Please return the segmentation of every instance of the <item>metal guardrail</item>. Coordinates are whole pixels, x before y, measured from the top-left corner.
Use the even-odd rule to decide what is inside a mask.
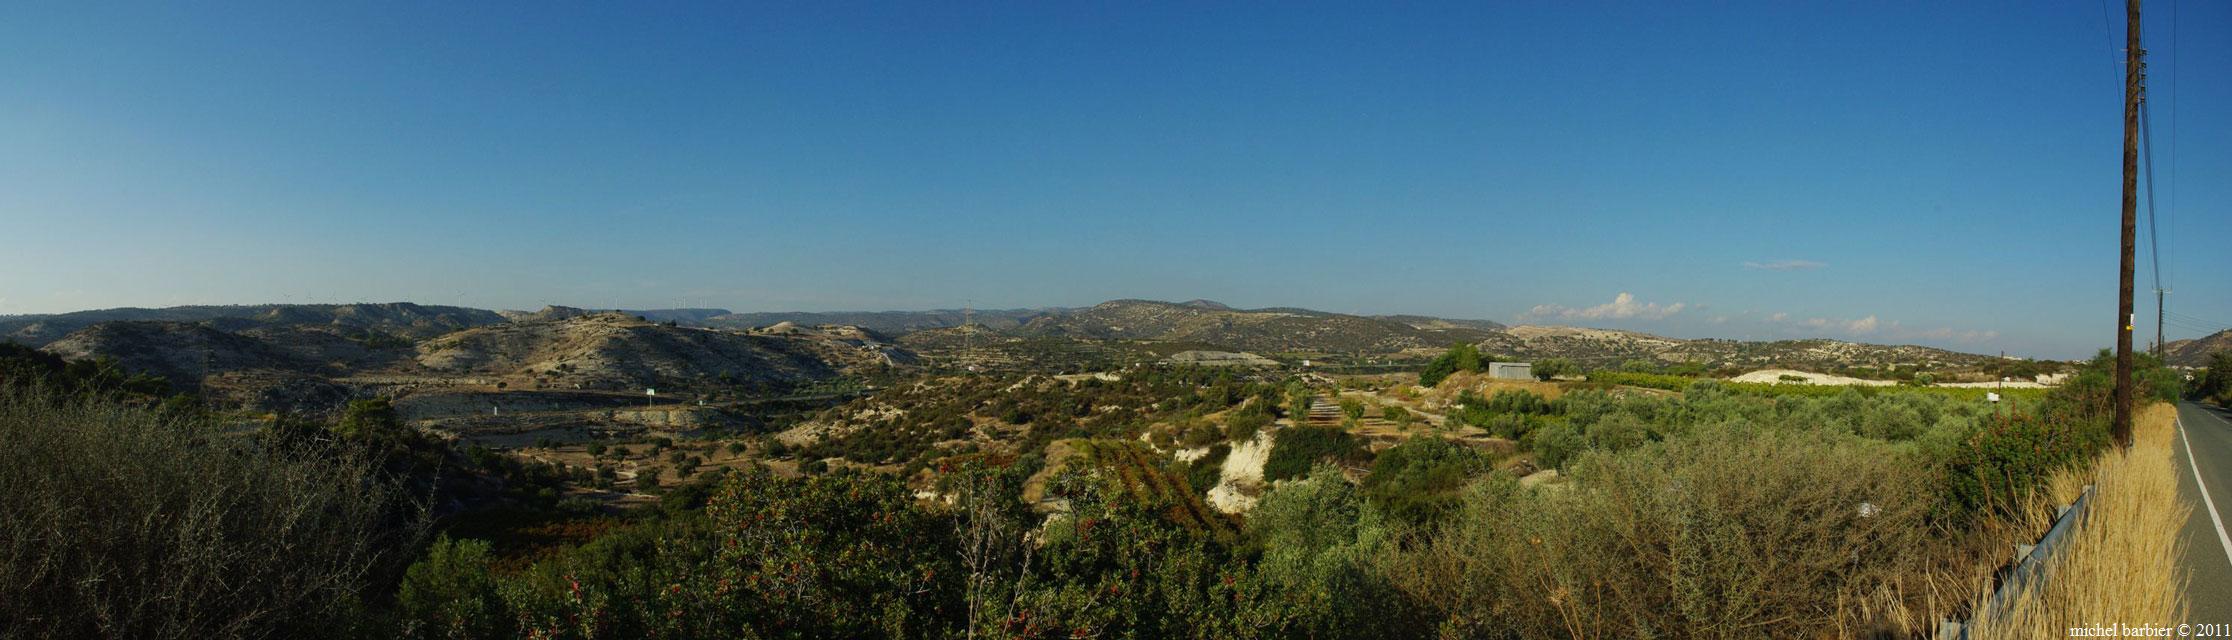
[[[1967,640],[1976,620],[1997,615],[2007,600],[2024,591],[2035,582],[2047,579],[2045,571],[2048,562],[2070,544],[2067,540],[2070,531],[2086,517],[2089,500],[2094,493],[2094,485],[2087,485],[2070,505],[2062,506],[2052,526],[2034,545],[2016,545],[2016,560],[1998,586],[1979,609],[1966,622],[1948,621],[1941,624],[1937,637],[1941,640]]]

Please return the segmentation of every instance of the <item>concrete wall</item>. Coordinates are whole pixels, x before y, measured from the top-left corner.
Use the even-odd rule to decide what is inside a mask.
[[[1532,380],[1531,363],[1517,363],[1495,362],[1489,365],[1490,378],[1516,380]]]

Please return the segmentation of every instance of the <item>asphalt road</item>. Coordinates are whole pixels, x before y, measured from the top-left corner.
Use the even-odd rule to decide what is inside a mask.
[[[2178,412],[2183,435],[2174,452],[2180,471],[2181,494],[2195,507],[2181,534],[2186,546],[2185,566],[2190,571],[2187,592],[2189,608],[2188,622],[2200,624],[2232,624],[2232,540],[2227,540],[2227,527],[2232,527],[2232,410],[2192,403],[2179,403]],[[2211,518],[2212,501],[2215,518]]]

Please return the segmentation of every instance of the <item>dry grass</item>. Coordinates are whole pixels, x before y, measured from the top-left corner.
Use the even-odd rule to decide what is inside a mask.
[[[2069,530],[2068,548],[2047,565],[2044,581],[2035,581],[1994,610],[1977,615],[1972,636],[1985,639],[2066,638],[2069,628],[2121,624],[2172,624],[2183,618],[2185,574],[2178,564],[2182,550],[2177,535],[2192,508],[2177,495],[2177,468],[2172,455],[2174,408],[2160,402],[2142,411],[2135,427],[2135,444],[2129,451],[2104,453],[2093,470],[2096,489],[2086,517]],[[2086,476],[2081,470],[2058,475],[2053,484],[2057,493],[2081,486]]]
[[[378,468],[368,457],[354,453],[279,446],[196,419],[184,419],[116,402],[0,387],[0,515],[0,638],[245,638],[334,636],[364,593],[415,539],[418,511],[387,484],[370,481]]]

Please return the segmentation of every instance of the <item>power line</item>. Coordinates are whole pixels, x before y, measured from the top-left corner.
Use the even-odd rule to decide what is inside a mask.
[[[2188,314],[2180,312],[2169,312],[2168,315],[2174,318],[2180,318],[2192,320],[2214,322],[2214,319],[2205,318],[2191,314]]]
[[[2164,321],[2170,326],[2185,330],[2202,332],[2204,334],[2211,334],[2232,329],[2232,324],[2228,324],[2175,318],[2169,318]]]
[[[2177,100],[2179,85],[2178,78],[2182,65],[2182,55],[2178,48],[2178,24],[2179,4],[2176,0],[2172,0],[2172,15],[2171,24],[2172,44],[2170,50],[2172,78],[2170,96],[2170,111],[2168,151],[2169,169],[2169,201],[2168,214],[2173,240],[2173,250],[2177,235],[2176,216],[2177,154],[2177,127],[2178,123]],[[2158,286],[2161,279],[2158,266]]]
[[[2153,351],[2159,356],[2162,352],[2165,336],[2166,290],[2163,286],[2161,275],[2161,257],[2156,210],[2155,180],[2153,172],[2151,130],[2151,104],[2142,93],[2139,114],[2142,133],[2142,154],[2145,170],[2149,254],[2151,262],[2151,273],[2157,300],[2157,334]],[[2145,71],[2142,65],[2141,76],[2143,82]]]
[[[2142,97],[2140,116],[2142,135],[2142,153],[2146,186],[2149,243],[2154,289],[2162,291],[2160,250],[2157,232],[2151,138],[2151,107]]]
[[[2173,312],[2166,314],[2166,319],[2173,323],[2182,323],[2190,325],[2221,327],[2232,327],[2232,323],[2217,321]]]
[[[2108,0],[2100,0],[2103,29],[2107,40],[2107,50],[2110,55],[2112,79],[2120,82],[2122,73],[2121,67],[2123,61],[2111,21]]]

